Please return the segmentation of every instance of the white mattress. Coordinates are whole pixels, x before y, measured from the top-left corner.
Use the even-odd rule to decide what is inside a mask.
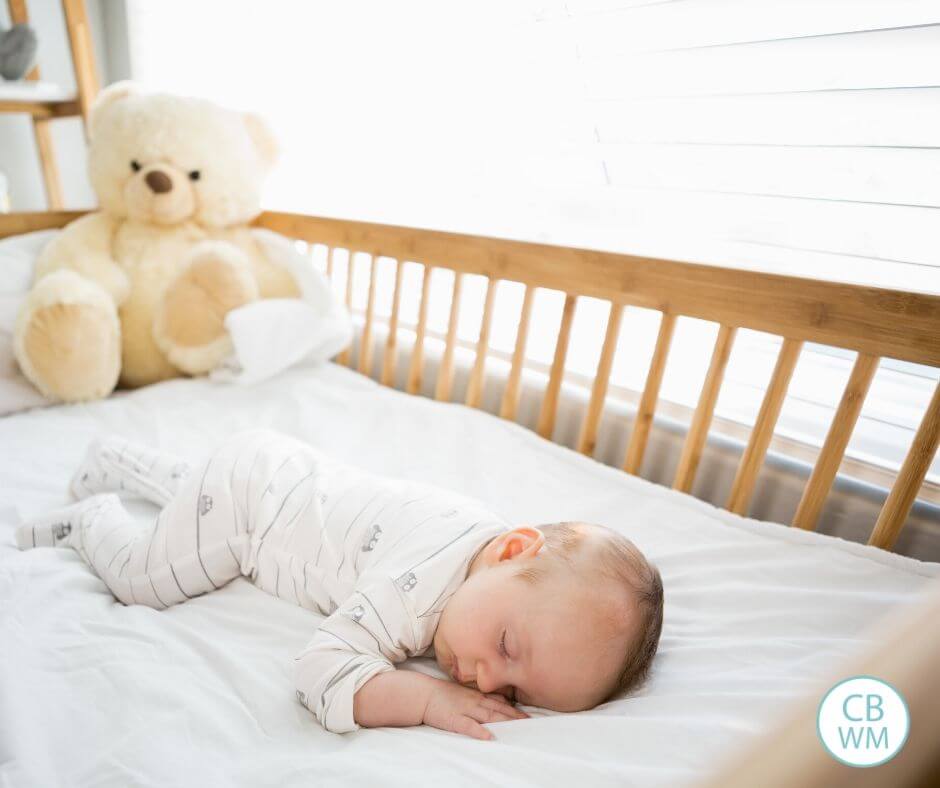
[[[680,785],[694,781],[777,718],[781,705],[803,692],[817,692],[820,679],[867,642],[866,628],[873,620],[913,599],[940,567],[837,539],[744,519],[599,464],[484,412],[405,395],[334,364],[295,369],[256,386],[241,388],[196,380],[174,380],[97,403],[36,410],[0,420],[0,785],[403,785]],[[664,633],[651,680],[640,693],[584,713],[565,715],[529,708],[532,719],[490,725],[497,739],[486,743],[429,728],[363,730],[347,735],[329,734],[294,700],[289,663],[317,625],[317,615],[269,596],[244,580],[164,612],[120,605],[72,551],[45,548],[21,553],[12,546],[16,519],[64,503],[68,479],[93,436],[112,431],[197,459],[229,432],[253,425],[278,428],[372,471],[436,483],[477,497],[515,522],[587,519],[620,528],[657,562],[663,574],[666,597]],[[408,662],[405,667],[441,676],[429,658]]]

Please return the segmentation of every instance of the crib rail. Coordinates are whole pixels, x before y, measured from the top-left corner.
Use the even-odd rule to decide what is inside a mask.
[[[369,263],[369,286],[363,329],[359,339],[358,369],[371,370],[372,335],[375,324],[376,269],[379,256],[396,260],[395,282],[380,381],[391,384],[400,342],[398,331],[404,262],[413,261],[424,265],[417,324],[406,384],[408,393],[418,393],[422,383],[431,275],[436,267],[454,271],[451,307],[443,355],[434,389],[435,399],[450,400],[462,282],[467,273],[488,278],[480,332],[465,400],[469,406],[480,407],[495,292],[502,279],[526,285],[511,365],[500,408],[501,417],[515,420],[532,305],[537,287],[565,292],[565,301],[553,360],[536,427],[542,437],[552,436],[572,323],[579,297],[590,296],[608,301],[610,309],[601,352],[577,446],[585,455],[593,455],[624,309],[641,306],[662,313],[660,328],[623,465],[624,470],[637,475],[641,467],[678,316],[687,316],[715,322],[720,325],[711,360],[681,454],[673,488],[690,492],[712,421],[724,373],[739,327],[782,336],[783,343],[725,506],[738,514],[747,513],[802,346],[807,341],[854,350],[859,355],[791,524],[813,530],[831,488],[881,357],[940,367],[940,296],[845,284],[630,255],[286,213],[264,213],[255,223],[295,239],[328,246],[327,273],[333,277],[335,249],[348,251],[350,268]],[[940,389],[938,385],[868,542],[889,550],[895,543],[921,487],[940,440]],[[63,225],[79,213],[0,215],[0,236]],[[353,277],[350,269],[346,279],[346,302],[351,306]],[[352,358],[348,349],[337,360],[348,365]]]
[[[672,486],[687,493],[692,487],[737,329],[746,328],[776,334],[784,340],[725,506],[729,510],[746,516],[803,343],[809,341],[855,350],[859,356],[791,524],[813,530],[833,483],[881,356],[940,367],[940,296],[929,295],[627,255],[360,222],[268,212],[257,221],[262,226],[300,240],[328,245],[331,255],[335,248],[371,254],[370,286],[360,347],[360,371],[368,370],[374,312],[375,261],[380,256],[396,259],[395,288],[381,380],[389,384],[400,340],[397,332],[403,261],[425,264],[417,326],[406,390],[412,394],[420,390],[432,269],[447,268],[455,274],[444,352],[435,387],[435,399],[450,399],[455,339],[463,274],[486,276],[488,289],[465,404],[480,407],[494,293],[499,280],[514,280],[526,285],[512,361],[500,408],[500,416],[514,420],[534,292],[540,287],[564,291],[565,301],[553,361],[538,420],[538,434],[551,438],[573,317],[579,296],[593,296],[610,302],[607,327],[587,409],[578,440],[578,450],[590,456],[594,451],[624,309],[630,306],[648,307],[663,314],[658,335],[622,469],[637,475],[642,464],[677,318],[683,315],[717,322],[721,327]],[[868,542],[888,550],[894,545],[920,489],[940,440],[940,390],[938,386]],[[352,301],[347,277],[347,305]]]
[[[264,213],[256,222],[261,226],[301,240],[354,250],[497,279],[509,279],[530,285],[568,292],[774,334],[940,367],[940,296],[831,282],[614,253],[286,213]]]

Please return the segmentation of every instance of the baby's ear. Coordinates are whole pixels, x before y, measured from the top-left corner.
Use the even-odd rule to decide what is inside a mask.
[[[544,545],[544,535],[538,528],[527,526],[519,526],[499,537],[498,560],[511,560],[521,558],[531,558],[538,554]]]

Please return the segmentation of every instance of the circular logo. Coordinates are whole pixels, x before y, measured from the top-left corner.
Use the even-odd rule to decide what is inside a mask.
[[[824,747],[837,760],[850,766],[863,767],[877,766],[890,760],[901,750],[907,739],[910,726],[909,710],[904,699],[896,689],[886,682],[875,677],[862,675],[844,679],[831,688],[822,699],[817,714],[817,732]]]

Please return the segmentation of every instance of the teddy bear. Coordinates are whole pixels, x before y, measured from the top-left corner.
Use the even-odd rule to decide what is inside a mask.
[[[261,185],[278,156],[277,143],[261,117],[224,108],[204,99],[146,92],[131,82],[118,82],[100,93],[88,117],[89,176],[101,208],[70,223],[39,253],[32,287],[18,315],[14,333],[14,355],[25,376],[48,398],[71,403],[105,397],[117,386],[136,387],[183,375],[197,375],[210,371],[231,353],[232,344],[224,322],[229,311],[259,299],[299,297],[301,289],[290,268],[273,257],[248,225],[260,212]]]

